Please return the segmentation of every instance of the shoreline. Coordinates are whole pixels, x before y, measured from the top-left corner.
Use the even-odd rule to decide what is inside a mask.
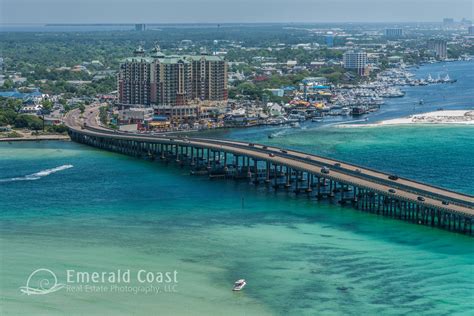
[[[67,135],[41,135],[37,136],[29,136],[19,137],[7,138],[9,137],[0,138],[0,142],[10,142],[31,141],[70,141],[70,137]]]
[[[443,110],[435,111],[412,115],[405,117],[381,121],[367,124],[341,124],[335,126],[337,127],[345,128],[352,127],[378,127],[382,126],[419,125],[461,125],[465,126],[474,125],[474,110],[470,109],[471,110]]]

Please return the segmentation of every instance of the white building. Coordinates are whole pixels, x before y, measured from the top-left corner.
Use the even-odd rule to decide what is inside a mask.
[[[434,39],[429,41],[429,49],[431,49],[434,53],[437,59],[443,60],[447,58],[447,43],[445,40],[439,39]]]
[[[343,56],[343,61],[344,67],[345,69],[349,69],[356,70],[358,74],[362,75],[365,73],[365,69],[368,63],[368,59],[367,54],[366,52],[360,50],[356,51],[352,50],[348,50],[350,51],[345,52]]]

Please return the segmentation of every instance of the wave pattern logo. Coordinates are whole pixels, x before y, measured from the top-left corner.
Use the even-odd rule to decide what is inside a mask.
[[[27,281],[26,286],[20,287],[20,291],[25,294],[30,295],[44,295],[48,294],[53,293],[62,289],[65,285],[58,282],[55,273],[48,269],[43,268],[35,270],[31,273]]]

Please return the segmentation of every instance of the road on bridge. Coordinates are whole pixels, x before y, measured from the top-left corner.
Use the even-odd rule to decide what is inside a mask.
[[[65,119],[65,123],[69,128],[91,136],[105,137],[117,139],[132,140],[146,142],[185,145],[211,149],[217,151],[224,151],[238,155],[243,155],[280,165],[285,165],[291,168],[360,187],[420,204],[419,196],[424,198],[423,205],[465,215],[470,217],[474,216],[474,196],[463,194],[407,179],[401,178],[394,180],[389,179],[389,174],[340,161],[315,155],[292,150],[285,150],[275,147],[229,140],[210,139],[197,137],[187,138],[158,135],[152,135],[117,132],[100,126],[98,119],[99,106],[95,106],[87,109],[82,119],[79,110],[74,110],[68,113]],[[321,169],[324,165],[330,169],[330,174],[322,174]],[[389,193],[389,189],[396,189],[394,193]],[[442,203],[444,201],[451,201],[448,205]],[[84,121],[87,125],[84,129]]]

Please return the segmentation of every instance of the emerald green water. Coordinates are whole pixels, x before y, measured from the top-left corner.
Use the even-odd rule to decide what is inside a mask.
[[[472,239],[464,236],[368,214],[279,192],[274,193],[261,186],[189,176],[187,170],[157,162],[144,161],[67,142],[46,142],[42,143],[0,143],[0,161],[1,263],[0,276],[1,312],[6,315],[31,314],[95,314],[242,315],[305,315],[366,314],[466,315],[472,313],[474,291],[472,282],[474,257]],[[411,177],[472,194],[474,190],[472,157],[474,145],[471,127],[437,127],[317,128],[286,131],[270,141],[263,130],[236,130],[219,132],[221,136],[264,142],[323,154]],[[67,268],[82,271],[112,271],[117,270],[178,271],[177,292],[152,294],[69,292],[65,289],[46,295],[25,295],[20,292],[31,272],[39,268],[48,268],[55,272],[60,282],[65,284]],[[232,282],[243,277],[249,283],[242,292],[232,293]],[[47,175],[24,177],[44,170],[67,165],[73,166]]]

